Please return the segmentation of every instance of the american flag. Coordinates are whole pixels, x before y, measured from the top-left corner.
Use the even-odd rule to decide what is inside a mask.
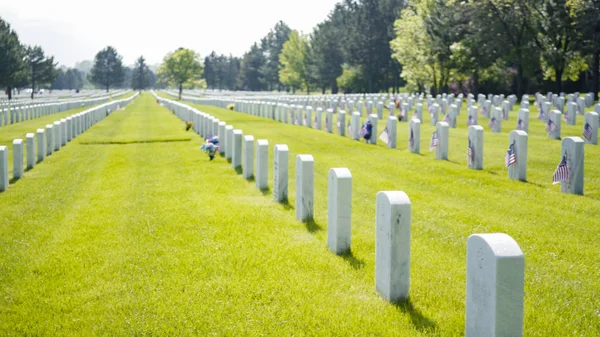
[[[583,133],[583,135],[588,141],[591,140],[592,136],[593,133],[592,128],[590,124],[586,122],[584,126]]]
[[[489,127],[493,129],[494,128],[496,127],[497,123],[497,121],[495,117],[492,117],[489,123]]]
[[[516,155],[514,149],[514,144],[512,144],[510,145],[505,157],[505,164],[507,168],[512,165],[516,163]]]
[[[475,124],[475,123],[474,119],[472,115],[470,115],[468,116],[467,125],[470,126]]]
[[[474,149],[472,147],[472,143],[470,137],[468,140],[468,159],[472,161],[473,161],[474,157]]]
[[[517,130],[524,130],[525,128],[525,124],[523,120],[519,118],[518,121],[517,126]]]
[[[411,127],[409,142],[409,146],[410,150],[413,150],[414,146],[414,136],[412,128]]]
[[[555,131],[556,129],[556,124],[550,119],[549,119],[546,125],[546,128],[545,128],[548,134],[549,134]]]
[[[352,135],[352,132],[351,121],[348,121],[348,131],[349,135]]]
[[[538,119],[541,120],[545,119],[544,118],[544,112],[542,106],[540,106],[539,109]]]
[[[381,133],[378,138],[387,145],[389,142],[389,136],[387,128],[387,126]]]
[[[363,124],[359,132],[359,137],[363,137],[367,134],[367,130],[366,125]]]
[[[434,150],[438,145],[439,143],[438,136],[436,131],[434,131],[431,139],[430,146],[430,152]]]
[[[566,155],[563,155],[562,159],[555,171],[553,177],[553,184],[559,184],[557,183],[568,181],[569,177],[569,173],[567,165]]]
[[[338,119],[337,124],[338,130],[341,126],[341,124],[339,120]]]
[[[450,113],[447,113],[444,118],[444,122],[449,123],[450,123],[450,119],[451,121],[449,114]]]
[[[569,113],[567,112],[565,112],[563,118],[564,121],[568,123],[569,121]]]
[[[318,127],[317,126],[317,117],[315,114],[314,123],[314,128]]]
[[[481,114],[485,116],[486,114],[487,116],[487,108],[485,107],[483,107],[481,111]]]

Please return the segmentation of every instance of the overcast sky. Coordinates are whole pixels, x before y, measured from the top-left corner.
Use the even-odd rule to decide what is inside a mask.
[[[166,53],[181,47],[194,49],[204,57],[213,50],[220,54],[232,54],[240,57],[255,42],[264,36],[281,19],[291,27],[309,34],[315,25],[324,20],[339,0],[188,0],[145,1],[127,0],[74,1],[70,0],[0,0],[0,16],[17,31],[22,44],[39,45],[62,65],[73,67],[77,61],[92,60],[97,52],[110,44],[123,56],[124,65],[131,65],[139,55],[144,55],[149,64],[160,63]]]

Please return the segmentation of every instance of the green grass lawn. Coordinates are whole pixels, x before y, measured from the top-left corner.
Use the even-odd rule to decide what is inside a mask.
[[[464,331],[466,238],[473,233],[503,232],[512,236],[524,250],[526,263],[525,326],[526,336],[590,336],[600,334],[599,304],[600,280],[597,209],[600,205],[598,147],[586,145],[586,196],[564,195],[551,182],[551,176],[560,159],[558,141],[549,141],[532,129],[529,145],[529,183],[509,181],[502,163],[508,135],[486,133],[484,171],[466,169],[466,124],[451,131],[450,161],[437,161],[426,149],[433,126],[423,125],[422,156],[407,153],[407,124],[399,124],[399,150],[369,145],[324,132],[284,124],[204,105],[200,109],[270,144],[269,182],[271,188],[273,145],[286,143],[290,149],[290,205],[273,203],[271,191],[264,194],[234,171],[221,156],[212,161],[199,149],[203,139],[186,129],[183,122],[145,93],[122,111],[115,112],[51,156],[0,195],[0,335],[294,335],[461,336]],[[382,190],[404,190],[413,201],[410,302],[391,304],[380,298],[374,289],[375,224],[375,194]],[[339,258],[326,248],[327,174],[331,167],[348,167],[353,175],[353,221],[352,254]],[[315,223],[309,226],[294,220],[295,155],[307,153],[315,157]]]

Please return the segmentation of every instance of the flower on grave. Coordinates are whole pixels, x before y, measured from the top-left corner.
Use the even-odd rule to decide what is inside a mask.
[[[190,121],[186,123],[186,131],[187,131],[193,126],[193,122]]]
[[[227,109],[232,110],[234,110],[234,104],[229,104],[227,107]]]

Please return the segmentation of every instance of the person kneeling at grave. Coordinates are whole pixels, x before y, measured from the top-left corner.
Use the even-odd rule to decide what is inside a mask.
[[[367,120],[363,125],[361,128],[362,137],[366,140],[367,144],[368,143],[371,137],[372,131],[372,124],[370,120]]]
[[[214,136],[207,139],[206,143],[201,146],[201,150],[208,153],[209,157],[211,161],[214,159],[216,153],[219,149],[219,140],[218,136]]]

